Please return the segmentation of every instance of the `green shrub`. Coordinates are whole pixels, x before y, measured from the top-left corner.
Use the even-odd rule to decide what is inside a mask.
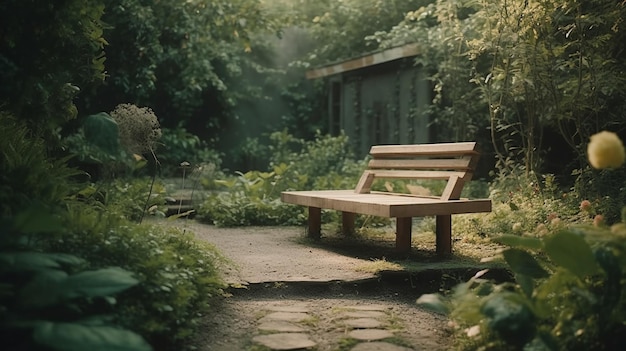
[[[192,234],[169,227],[133,224],[111,213],[96,210],[82,204],[72,204],[64,224],[66,231],[47,240],[50,250],[73,253],[86,259],[91,268],[118,266],[134,273],[140,283],[132,289],[122,294],[113,313],[117,322],[143,336],[157,351],[178,348],[194,334],[202,317],[210,311],[210,303],[220,296],[224,286],[217,272],[217,266],[226,262],[212,246],[195,240]]]
[[[496,283],[477,275],[469,281],[456,287],[449,300],[437,295],[424,295],[418,301],[422,304],[450,314],[455,323],[465,349],[501,350],[617,350],[622,336],[626,329],[626,223],[622,222],[611,227],[574,226],[554,232],[542,238],[526,238],[510,235],[500,237],[497,241],[507,246],[501,254],[515,276],[515,282]]]
[[[610,224],[619,222],[621,218],[620,209],[626,206],[626,167],[610,170],[597,170],[590,168],[574,172],[576,179],[575,184],[572,190],[572,197],[578,201],[586,200],[592,202],[596,214],[601,214],[604,218],[605,222]]]
[[[159,210],[159,206],[165,205],[166,190],[164,184],[157,180],[153,185],[151,190],[151,179],[145,177],[141,178],[120,178],[109,181],[104,181],[89,184],[69,198],[78,200],[100,209],[124,218],[130,221],[139,222],[147,210],[151,214],[164,216],[163,212]],[[149,200],[146,207],[146,198]]]
[[[609,227],[596,210],[606,210],[610,204],[599,206],[584,198],[576,210],[579,224],[563,225],[553,216],[550,227],[545,226],[533,236],[516,233],[515,224],[510,234],[497,237],[495,241],[505,247],[500,253],[515,278],[513,282],[498,283],[483,278],[484,271],[480,272],[466,283],[458,285],[449,297],[431,294],[421,296],[418,303],[450,315],[457,329],[460,350],[618,350],[623,346],[621,340],[626,328],[626,207],[621,208],[619,222]],[[612,179],[613,189],[622,185],[620,166],[624,163],[625,151],[621,141],[609,135],[611,143],[591,137],[589,159],[603,162],[590,162],[601,169],[597,183],[590,179],[589,183],[602,184],[607,190],[611,187],[606,179]],[[545,177],[545,189],[554,186],[553,178]],[[531,182],[531,192],[542,193]],[[544,198],[544,206],[552,210],[549,202]],[[594,214],[593,225],[585,224]],[[551,201],[562,205],[567,201]],[[535,212],[527,211],[529,218]],[[541,196],[529,196],[531,200]],[[499,184],[513,184],[507,181]]]
[[[306,219],[303,209],[298,206],[291,206],[280,202],[280,192],[290,187],[300,187],[308,178],[289,171],[289,167],[283,164],[274,167],[274,171],[270,172],[251,171],[225,180],[218,180],[214,182],[220,186],[220,191],[214,193],[205,200],[198,210],[198,219],[220,226],[271,225],[296,225],[304,223]]]
[[[314,141],[307,142],[295,138],[283,131],[271,134],[271,139],[275,142],[269,147],[272,152],[271,172],[251,171],[221,180],[211,181],[216,191],[205,200],[198,210],[198,219],[221,226],[266,225],[298,225],[306,222],[305,207],[281,203],[280,192],[290,190],[333,189],[353,189],[364,167],[364,163],[353,160],[348,150],[348,138],[344,136],[335,137],[318,135]],[[323,211],[323,221],[327,222],[338,216],[334,213]]]
[[[181,166],[181,162],[188,162],[193,168],[204,164],[210,164],[214,165],[215,169],[219,169],[221,165],[221,157],[218,152],[210,149],[205,141],[200,139],[198,136],[189,132],[184,128],[180,126],[172,129],[166,128],[162,128],[162,134],[158,151],[162,174],[167,177],[176,177],[182,175]]]
[[[73,177],[82,173],[67,166],[67,159],[52,159],[47,156],[45,141],[32,137],[23,122],[19,122],[9,115],[0,111],[0,163],[0,216],[12,216],[36,201],[49,205],[59,205],[70,191],[71,187],[69,181]]]
[[[118,324],[103,314],[115,310],[115,295],[140,283],[131,272],[112,265],[92,265],[69,250],[47,250],[46,240],[56,235],[64,235],[66,229],[62,219],[68,215],[63,203],[68,200],[72,186],[69,180],[82,172],[67,167],[66,159],[52,159],[47,156],[45,142],[31,136],[24,124],[0,112],[0,167],[3,171],[0,175],[0,201],[2,208],[0,215],[0,304],[0,335],[6,348],[13,350],[47,350],[106,349],[151,350],[150,346],[137,334],[120,328]]]

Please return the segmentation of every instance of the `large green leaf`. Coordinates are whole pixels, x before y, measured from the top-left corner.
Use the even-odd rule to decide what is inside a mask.
[[[62,264],[71,265],[76,265],[82,263],[83,260],[75,256],[67,254],[50,254],[34,252],[5,252],[0,254],[0,271],[4,270],[21,271],[35,271],[60,268]]]
[[[510,292],[503,292],[494,295],[487,300],[481,309],[482,313],[488,318],[488,325],[492,330],[496,332],[508,343],[514,345],[523,345],[533,337],[535,332],[534,323],[535,318],[525,299],[521,295]]]
[[[69,351],[81,351],[85,350],[94,351],[147,351],[152,350],[151,346],[140,336],[130,331],[107,326],[97,326],[83,325],[75,323],[64,323],[42,322],[35,326],[33,333],[33,337],[36,342],[40,344],[56,350]]]
[[[64,272],[60,270],[48,270],[39,273],[22,288],[18,294],[20,303],[23,307],[32,308],[39,308],[54,305],[60,302],[63,298],[64,292],[63,287],[68,275]]]
[[[511,248],[503,251],[503,255],[506,261],[515,273],[525,275],[534,278],[540,278],[547,277],[548,273],[544,270],[534,258],[534,257],[527,252],[523,250],[514,248]]]
[[[102,112],[100,113],[88,116],[84,119],[83,129],[86,139],[110,155],[116,155],[119,150],[119,134],[118,125],[114,119],[110,117],[107,113]]]
[[[592,251],[590,247],[581,235],[576,234],[569,231],[561,231],[545,240],[545,252],[554,263],[564,268],[579,277],[584,277],[598,272],[598,266],[596,262]]]
[[[118,268],[113,267],[111,268],[82,272],[71,276],[60,270],[48,270],[36,275],[33,279],[24,286],[20,292],[20,301],[23,306],[34,308],[49,306],[75,298],[82,297],[103,297],[112,295],[127,289],[139,283],[138,280],[133,277],[131,272]]]
[[[133,276],[131,272],[115,267],[91,271],[86,271],[68,277],[65,289],[67,297],[71,298],[83,296],[88,297],[102,297],[112,295],[127,289],[139,283]]]

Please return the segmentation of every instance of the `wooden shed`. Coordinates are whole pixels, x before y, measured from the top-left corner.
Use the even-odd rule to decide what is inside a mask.
[[[328,78],[328,102],[329,130],[331,134],[336,135],[342,131],[350,138],[357,156],[365,156],[372,145],[426,143],[431,141],[429,129],[429,119],[425,112],[426,106],[430,103],[432,91],[430,82],[426,79],[427,75],[420,67],[414,64],[415,56],[419,55],[419,49],[415,44],[410,44],[321,67],[307,71],[305,76],[309,79]]]

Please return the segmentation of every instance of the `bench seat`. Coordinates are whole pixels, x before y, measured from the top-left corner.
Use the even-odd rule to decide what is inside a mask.
[[[282,193],[282,201],[288,203],[311,207],[321,208],[390,218],[395,217],[416,217],[480,212],[491,212],[491,199],[476,199],[442,200],[432,197],[422,197],[400,194],[393,194],[382,192],[373,192],[366,194],[359,194],[351,190],[322,190],[320,191],[287,191]]]

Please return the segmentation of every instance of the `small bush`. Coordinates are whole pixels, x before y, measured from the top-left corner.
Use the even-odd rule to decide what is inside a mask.
[[[271,170],[267,172],[255,171],[240,173],[236,176],[210,182],[215,186],[215,193],[207,198],[198,210],[198,219],[221,226],[266,225],[298,225],[306,222],[305,207],[281,203],[280,192],[288,190],[334,189],[353,189],[364,167],[364,163],[353,160],[348,150],[348,140],[346,136],[334,137],[318,135],[315,141],[307,142],[296,139],[285,132],[272,133],[271,139],[276,143],[270,146],[273,153]],[[325,211],[323,220],[328,222],[332,218],[338,218],[336,214]]]
[[[162,175],[168,177],[177,177],[182,175],[181,166],[181,162],[187,162],[193,167],[197,167],[204,164],[210,164],[214,165],[215,169],[219,169],[221,165],[221,157],[218,152],[210,149],[205,141],[201,140],[198,136],[189,132],[184,128],[179,126],[171,129],[167,128],[163,128],[158,151]]]
[[[117,322],[145,337],[155,350],[165,350],[178,348],[193,335],[202,317],[210,311],[210,303],[222,293],[223,284],[217,272],[217,267],[226,262],[212,246],[195,240],[192,234],[172,228],[133,224],[110,213],[98,211],[81,204],[70,205],[70,210],[64,224],[66,231],[47,240],[50,250],[61,252],[71,252],[86,259],[92,269],[110,266],[118,266],[134,273],[140,283],[132,289],[122,294],[113,313]]]

